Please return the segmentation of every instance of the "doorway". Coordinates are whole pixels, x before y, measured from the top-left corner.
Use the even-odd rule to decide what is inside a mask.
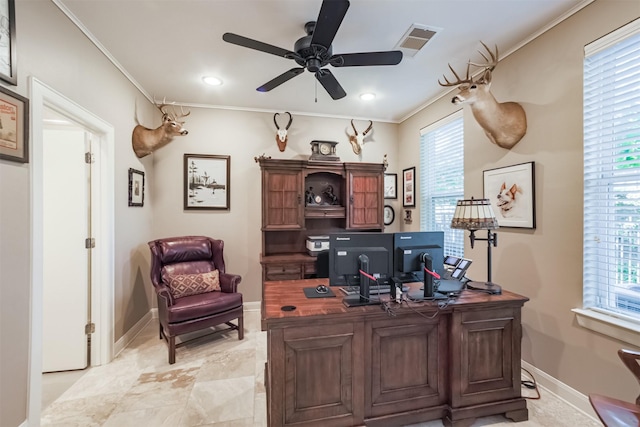
[[[39,426],[41,413],[43,353],[43,294],[45,253],[43,248],[44,236],[44,181],[43,177],[44,159],[44,124],[45,110],[49,109],[67,118],[95,136],[95,153],[97,161],[92,165],[92,187],[97,189],[92,212],[92,235],[96,240],[96,247],[91,251],[93,259],[91,273],[91,301],[90,308],[96,331],[92,334],[90,358],[92,366],[109,363],[113,357],[114,253],[114,166],[115,162],[114,145],[114,130],[112,126],[38,80],[30,76],[29,83],[31,95],[31,157],[30,161],[32,202],[31,257],[32,279],[31,338],[29,380],[28,422],[30,426]],[[62,197],[71,197],[67,193]]]

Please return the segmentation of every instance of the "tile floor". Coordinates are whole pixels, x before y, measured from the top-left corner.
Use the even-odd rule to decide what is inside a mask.
[[[266,396],[264,382],[264,367],[266,360],[266,333],[260,331],[260,311],[246,311],[245,316],[245,340],[239,341],[235,332],[226,333],[189,343],[177,350],[176,364],[168,365],[166,344],[158,338],[157,320],[152,321],[112,363],[78,372],[43,375],[43,401],[42,426],[86,427],[93,426],[120,427],[180,427],[203,426],[228,427],[266,426]],[[567,426],[596,427],[601,425],[552,394],[542,390],[542,399],[528,401],[529,421],[515,424],[500,415],[478,419],[472,426],[556,427]],[[411,427],[441,427],[440,420],[417,424]]]

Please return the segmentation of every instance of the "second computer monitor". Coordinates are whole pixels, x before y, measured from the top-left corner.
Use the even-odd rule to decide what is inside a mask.
[[[433,268],[441,277],[444,272],[444,231],[426,231],[424,232],[408,232],[394,233],[394,275],[402,280],[409,280],[413,278],[417,281],[423,281],[424,276],[423,265],[421,261],[421,255],[426,253],[431,257]]]

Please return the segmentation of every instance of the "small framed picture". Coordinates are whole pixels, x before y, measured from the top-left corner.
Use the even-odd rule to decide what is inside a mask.
[[[29,101],[28,99],[0,86],[0,159],[10,160],[15,162],[24,163],[29,163],[28,143],[29,115]]]
[[[384,199],[397,199],[397,174],[393,173],[384,173]]]
[[[0,44],[0,79],[12,85],[17,85],[16,65],[16,43],[15,0],[0,0],[0,37],[2,41]]]
[[[230,210],[230,156],[217,155],[184,154],[184,210]]]
[[[411,167],[403,170],[403,207],[415,207],[415,167]]]
[[[392,206],[390,205],[384,205],[384,211],[383,209],[384,215],[384,225],[388,225],[392,224],[395,218],[395,212]]]
[[[535,229],[536,225],[535,218],[535,162],[529,162],[511,166],[492,169],[483,171],[484,198],[489,199],[500,227],[507,227]]]
[[[144,204],[144,192],[145,176],[144,172],[130,168],[129,171],[129,187],[128,206],[133,207],[142,207]]]

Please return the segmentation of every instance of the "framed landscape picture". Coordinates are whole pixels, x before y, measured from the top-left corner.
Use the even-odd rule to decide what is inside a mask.
[[[489,199],[500,227],[528,228],[532,229],[536,228],[535,214],[535,162],[529,162],[511,166],[492,169],[483,171],[484,198]]]
[[[184,210],[230,210],[230,156],[218,155],[184,154]]]

